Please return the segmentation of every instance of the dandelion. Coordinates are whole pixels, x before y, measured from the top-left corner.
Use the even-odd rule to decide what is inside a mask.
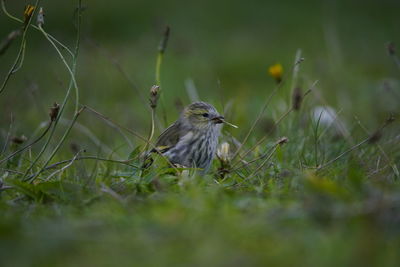
[[[268,68],[268,73],[275,79],[277,83],[280,83],[282,80],[283,68],[281,64],[277,63],[278,64],[273,65]]]
[[[25,8],[24,13],[24,24],[27,25],[31,17],[32,16],[35,9],[35,6],[29,5],[28,4]]]

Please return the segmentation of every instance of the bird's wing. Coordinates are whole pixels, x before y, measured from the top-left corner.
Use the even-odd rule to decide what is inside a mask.
[[[157,150],[158,150],[163,153],[167,151],[178,143],[180,138],[182,134],[182,128],[179,122],[177,121],[171,125],[166,129],[162,132],[157,141],[155,146]],[[151,152],[155,152],[154,148]]]

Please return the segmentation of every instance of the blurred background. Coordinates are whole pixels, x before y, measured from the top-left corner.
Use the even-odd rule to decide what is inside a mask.
[[[157,266],[283,266],[397,266],[399,261],[400,208],[398,163],[400,158],[398,120],[383,131],[378,131],[375,140],[346,155],[341,153],[359,142],[366,143],[371,133],[384,123],[389,113],[400,114],[400,69],[388,52],[388,43],[400,46],[400,0],[275,1],[255,0],[150,1],[144,0],[127,1],[84,0],[77,74],[81,105],[86,105],[144,136],[148,136],[150,125],[149,90],[154,83],[158,47],[167,24],[171,31],[161,70],[162,95],[157,112],[156,135],[177,118],[181,108],[192,101],[187,91],[196,92],[201,100],[214,104],[238,129],[225,127],[223,139],[230,135],[241,141],[268,98],[277,86],[267,69],[278,62],[283,66],[283,81],[245,147],[255,144],[291,106],[293,89],[298,86],[303,93],[318,81],[298,111],[291,113],[265,142],[254,150],[248,158],[252,159],[269,150],[281,136],[287,136],[290,141],[281,149],[277,149],[269,165],[265,165],[260,175],[246,182],[234,173],[225,180],[211,175],[192,180],[168,174],[164,168],[154,168],[147,174],[138,176],[138,169],[97,161],[78,161],[65,171],[46,173],[35,184],[21,183],[21,174],[44,145],[43,139],[20,158],[14,156],[0,172],[0,266],[11,266],[113,266],[117,263]],[[50,105],[64,101],[70,76],[55,50],[38,30],[29,29],[24,64],[11,78],[0,96],[0,159],[21,147],[16,141],[8,147],[10,151],[2,151],[7,136],[35,138],[45,129]],[[86,155],[125,160],[141,141],[112,127],[87,109],[81,114],[61,149],[49,164],[71,158],[81,149],[86,149]],[[45,13],[45,30],[73,50],[76,37],[75,21],[77,1],[57,1],[41,0]],[[341,139],[314,125],[307,124],[316,107],[327,105],[337,115],[351,138]],[[73,116],[75,96],[73,89],[66,110],[45,153],[38,162],[41,167],[65,131]],[[4,78],[15,60],[22,39],[18,38],[0,58],[0,79]],[[22,20],[25,4],[34,4],[34,0],[6,0],[7,10]],[[0,39],[22,25],[0,13]],[[328,162],[339,155],[340,159],[318,175],[307,168]],[[292,78],[296,53],[303,58],[296,82]],[[71,57],[64,52],[65,59],[71,64]],[[321,123],[332,118],[321,116]],[[214,161],[213,171],[221,166]]]
[[[158,46],[166,25],[170,26],[171,32],[161,71],[164,108],[167,112],[167,123],[173,122],[179,114],[180,106],[190,103],[186,88],[190,84],[196,88],[200,99],[215,104],[219,110],[226,108],[225,115],[242,129],[248,129],[267,97],[275,87],[275,80],[268,76],[267,69],[271,64],[282,63],[286,82],[274,99],[265,117],[274,119],[290,105],[291,75],[296,52],[301,48],[301,56],[305,59],[300,68],[298,84],[305,91],[318,79],[316,92],[325,102],[340,111],[341,116],[353,120],[356,115],[370,128],[382,123],[388,112],[398,111],[398,70],[387,52],[386,46],[388,42],[400,43],[398,31],[400,24],[398,13],[400,2],[395,0],[369,1],[319,1],[315,0],[297,1],[241,1],[237,0],[221,1],[115,1],[97,0],[83,2],[84,9],[77,79],[80,89],[80,102],[143,134],[147,133],[150,116],[147,100],[150,87],[155,83],[155,65]],[[22,69],[12,76],[6,89],[0,98],[0,123],[1,133],[4,137],[10,125],[12,113],[15,135],[28,135],[47,119],[48,107],[54,102],[62,102],[68,84],[69,74],[54,50],[38,31],[30,30],[28,34],[27,51]],[[42,1],[40,5],[45,9],[45,29],[72,49],[75,41],[74,12],[76,5],[75,1]],[[83,114],[78,121],[111,147],[123,144],[124,140],[113,137],[114,130],[89,114]],[[4,77],[16,56],[20,42],[18,38],[6,53],[0,57],[0,76]],[[10,13],[22,19],[24,6],[35,1],[5,1]],[[4,37],[18,27],[17,23],[1,14],[0,19],[0,36]],[[313,95],[308,101],[313,105],[321,105],[321,100]],[[74,136],[84,143],[86,137],[74,129]],[[234,132],[239,137],[245,134],[244,130]],[[71,111],[64,119],[72,118]],[[157,130],[165,126],[165,121]]]

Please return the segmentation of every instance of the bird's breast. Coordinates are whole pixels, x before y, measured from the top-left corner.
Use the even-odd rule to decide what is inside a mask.
[[[215,153],[218,141],[219,129],[213,128],[207,131],[203,132],[199,132],[189,131],[188,133],[181,137],[179,141],[174,148],[171,149],[165,154],[169,159],[172,163],[176,163],[188,167],[203,168],[201,169],[207,170],[210,165]]]

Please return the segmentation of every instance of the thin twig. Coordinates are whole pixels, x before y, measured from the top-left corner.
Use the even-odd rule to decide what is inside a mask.
[[[124,204],[125,203],[123,198],[117,193],[109,187],[107,186],[103,183],[101,183],[101,191],[108,194],[112,197],[117,200],[122,204]]]
[[[45,37],[51,44],[57,52],[62,61],[66,67],[71,77],[72,82],[75,88],[76,94],[75,113],[78,111],[79,107],[79,90],[75,77],[75,73],[73,70],[66,61],[63,55],[55,43],[48,35],[46,31],[45,32],[41,25],[39,25],[39,29]]]
[[[35,7],[33,12],[29,18],[28,22],[24,26],[22,34],[22,38],[20,47],[16,58],[12,66],[6,75],[6,76],[0,88],[0,95],[4,90],[9,80],[17,68],[18,64],[22,64],[23,55],[25,50],[26,44],[26,37],[27,31],[36,12],[38,4],[40,3],[40,0],[36,0]],[[4,11],[5,9],[5,5],[4,0],[1,1],[2,5]]]
[[[60,141],[52,152],[48,159],[47,160],[42,167],[40,171],[35,174],[30,181],[31,182],[33,182],[44,168],[45,168],[57,152],[61,146],[68,135],[79,115],[83,112],[85,108],[83,107],[76,113],[75,113],[74,117],[71,122],[70,126],[68,127],[66,131],[62,137]]]
[[[60,169],[56,171],[51,174],[45,179],[44,180],[45,182],[50,180],[51,178],[52,177],[57,174],[62,172],[73,164],[76,159],[80,153],[84,151],[85,150],[80,150],[82,151],[78,151],[73,158],[69,163]]]
[[[8,49],[11,45],[15,39],[21,35],[21,31],[19,28],[18,30],[14,30],[7,35],[5,39],[1,42],[0,47],[0,55],[3,55]]]
[[[388,164],[392,169],[394,173],[397,177],[399,176],[399,172],[396,165],[389,157],[380,144],[376,144],[378,148],[387,162]],[[364,130],[364,132],[371,136],[371,134],[368,130],[361,122],[357,116],[355,116],[355,118],[360,127]]]
[[[27,149],[31,147],[42,139],[47,133],[51,127],[53,123],[53,121],[50,121],[47,127],[43,133],[35,140],[31,143],[19,149],[8,156],[1,160],[0,161],[0,165],[4,162],[8,161],[11,158]]]
[[[133,90],[134,90],[141,100],[140,103],[146,103],[145,98],[142,93],[139,89],[139,87],[136,83],[128,74],[121,65],[118,60],[113,57],[108,51],[93,39],[87,37],[85,40],[89,43],[88,44],[95,48],[99,50],[102,55],[115,66],[117,70],[125,79]]]
[[[100,147],[100,149],[104,149],[106,153],[111,153],[112,151],[106,144],[102,143],[92,131],[88,128],[82,124],[75,122],[75,128],[81,132],[89,138],[96,146]],[[71,122],[71,120],[63,119],[61,119],[60,122],[63,126],[64,125],[68,126]],[[133,148],[132,144],[128,144],[132,147]]]
[[[170,27],[166,26],[163,36],[163,37],[158,48],[158,52],[156,61],[155,78],[156,85],[158,85],[161,89],[161,67],[164,55],[167,45],[170,33]],[[168,121],[167,116],[164,100],[164,93],[161,93],[161,106],[163,113],[164,124],[167,125]]]
[[[1,152],[0,151],[0,155],[1,155],[6,151],[8,144],[12,129],[14,120],[13,119],[12,113],[11,112],[10,119],[10,123],[9,130],[8,130],[5,142]]]
[[[83,106],[90,111],[95,114],[102,119],[114,125],[119,128],[124,130],[136,137],[138,138],[147,144],[153,149],[155,149],[156,153],[160,155],[174,170],[177,170],[175,166],[171,163],[167,157],[163,155],[160,151],[156,149],[155,145],[151,142],[150,142],[145,138],[139,134],[132,130],[112,120],[106,116],[95,110],[94,109],[87,106]]]
[[[391,42],[387,44],[387,49],[389,54],[392,58],[395,64],[399,69],[400,71],[400,60],[396,53],[396,48],[394,43]]]
[[[10,14],[7,10],[5,6],[5,1],[3,0],[1,0],[2,9],[6,16],[7,16],[13,20],[21,23],[22,25],[24,22],[22,20]],[[73,57],[73,53],[72,52],[69,48],[59,41],[53,36],[49,34],[48,34],[51,39],[64,49]],[[31,24],[30,23],[29,27],[33,27],[34,29],[39,30],[39,27],[35,25]]]
[[[358,148],[369,141],[370,140],[370,136],[359,143],[353,146],[349,149],[343,152],[339,155],[333,159],[324,164],[320,166],[315,168],[318,171],[324,168],[325,168],[341,158],[352,151]]]
[[[272,130],[270,130],[253,146],[242,155],[239,154],[240,160],[244,159],[244,158],[258,146],[265,141],[268,137],[271,131]],[[285,118],[294,110],[293,107],[291,107],[276,121],[274,125],[275,127],[279,125],[284,118]],[[312,91],[314,87],[318,82],[318,80],[316,80],[312,85],[309,90],[306,91],[303,95],[303,99]],[[231,167],[235,167],[240,161],[238,161]]]
[[[66,104],[69,96],[73,84],[75,88],[76,97],[75,106],[75,111],[74,116],[70,124],[65,131],[64,135],[61,138],[59,142],[49,156],[42,168],[45,168],[55,155],[66,139],[70,132],[74,124],[78,117],[85,108],[79,109],[79,90],[76,82],[75,75],[76,71],[77,59],[80,43],[80,37],[81,15],[81,0],[78,0],[78,8],[77,29],[75,47],[72,65],[72,68],[69,67],[57,46],[51,40],[47,34],[39,24],[39,28],[46,38],[53,46],[66,66],[69,71],[71,75],[70,83],[63,103],[60,109],[58,117],[56,119],[54,127],[49,138],[49,141],[52,136]],[[31,183],[37,176],[36,174],[31,180]]]
[[[302,51],[299,49],[296,51],[295,60],[293,64],[293,70],[292,75],[291,86],[290,91],[291,89],[291,95],[293,96],[294,91],[298,85],[297,83],[299,70],[300,70],[300,63],[305,59],[301,58]],[[293,99],[290,100],[293,102]],[[293,103],[290,104],[293,106]]]
[[[283,83],[282,82],[277,85],[276,85],[274,89],[271,93],[267,98],[265,103],[258,115],[256,119],[249,130],[244,139],[240,144],[238,149],[236,151],[232,158],[233,161],[237,156],[238,156],[244,145],[247,141],[251,134],[261,118],[268,106],[272,98],[276,93]]]
[[[104,161],[113,163],[125,165],[136,168],[140,168],[135,165],[130,164],[128,160],[115,160],[97,157],[98,156],[80,156],[82,157],[77,157],[75,158],[61,161],[48,166],[42,170],[41,170],[39,174],[43,172],[57,167],[57,166],[67,164],[72,162],[70,161],[89,160]],[[29,180],[33,178],[35,176],[33,175],[29,177],[25,180]]]
[[[60,43],[56,39],[51,37],[41,26],[36,27],[45,37],[51,44],[56,50],[69,72],[71,76],[70,82],[65,96],[61,105],[57,116],[54,122],[54,126],[46,142],[43,146],[41,150],[32,163],[28,168],[25,173],[23,180],[27,175],[28,173],[34,166],[41,157],[47,148],[55,132],[56,128],[65,108],[69,98],[71,90],[74,84],[77,94],[77,99],[75,104],[75,110],[79,109],[78,108],[78,89],[75,78],[76,66],[78,52],[80,40],[80,30],[77,31],[77,35],[74,54],[68,49],[67,49],[72,56],[73,60],[71,69],[63,56],[61,52],[55,44],[55,42]],[[62,144],[65,134],[62,139],[47,161],[48,163]],[[70,125],[65,132],[69,132],[73,124],[72,121]],[[81,2],[79,1],[79,8]],[[64,44],[61,46],[65,48]]]
[[[335,162],[341,158],[354,150],[355,150],[364,144],[370,141],[371,137],[372,136],[369,136],[359,143],[353,146],[347,150],[343,152],[333,159],[322,165],[316,168],[314,168],[318,171],[324,168],[325,168]],[[386,121],[378,130],[380,131],[384,129],[385,127],[391,123],[390,121]]]
[[[143,141],[147,143],[148,141],[147,139],[134,131],[116,122],[110,118],[104,115],[98,111],[86,105],[84,105],[85,108],[96,115],[104,120],[109,123],[110,123],[115,126],[119,129],[122,129],[133,135]]]
[[[270,150],[271,151],[274,149],[275,145],[270,148],[269,148],[267,152],[258,157],[251,160],[247,162],[242,162],[242,165],[235,168],[229,171],[233,171],[231,172],[236,171],[240,169],[248,167],[249,165],[254,163],[261,159],[265,158],[266,156],[270,154]]]
[[[271,152],[261,164],[253,171],[250,175],[246,176],[244,180],[237,184],[234,185],[237,186],[242,184],[246,181],[249,180],[255,176],[264,166],[270,159],[274,154],[276,151],[279,144],[275,144]]]
[[[340,119],[339,120],[338,114],[336,114],[330,109],[326,109],[326,111],[332,119],[333,118],[337,117],[337,119],[333,121],[336,122],[337,122],[337,128],[340,132],[341,134],[350,145],[354,144],[354,140],[353,140],[351,135],[348,131],[346,127]],[[319,102],[323,105],[328,107],[329,106],[328,103],[323,96],[316,88],[314,91],[313,89],[313,93],[316,97]]]
[[[267,98],[265,103],[251,127],[244,139],[239,146],[239,147],[233,156],[232,159],[233,160],[238,156],[245,143],[246,143],[248,139],[264,113],[270,102],[272,98],[276,93],[282,86],[284,82],[279,82],[269,96]],[[295,84],[295,80],[297,79],[297,75],[299,70],[299,66],[302,61],[303,61],[303,58],[301,58],[301,51],[300,49],[296,52],[295,61],[292,70],[293,75],[292,76],[292,84]]]
[[[11,169],[5,168],[0,168],[0,170],[12,173],[21,174],[23,174],[23,172]]]

